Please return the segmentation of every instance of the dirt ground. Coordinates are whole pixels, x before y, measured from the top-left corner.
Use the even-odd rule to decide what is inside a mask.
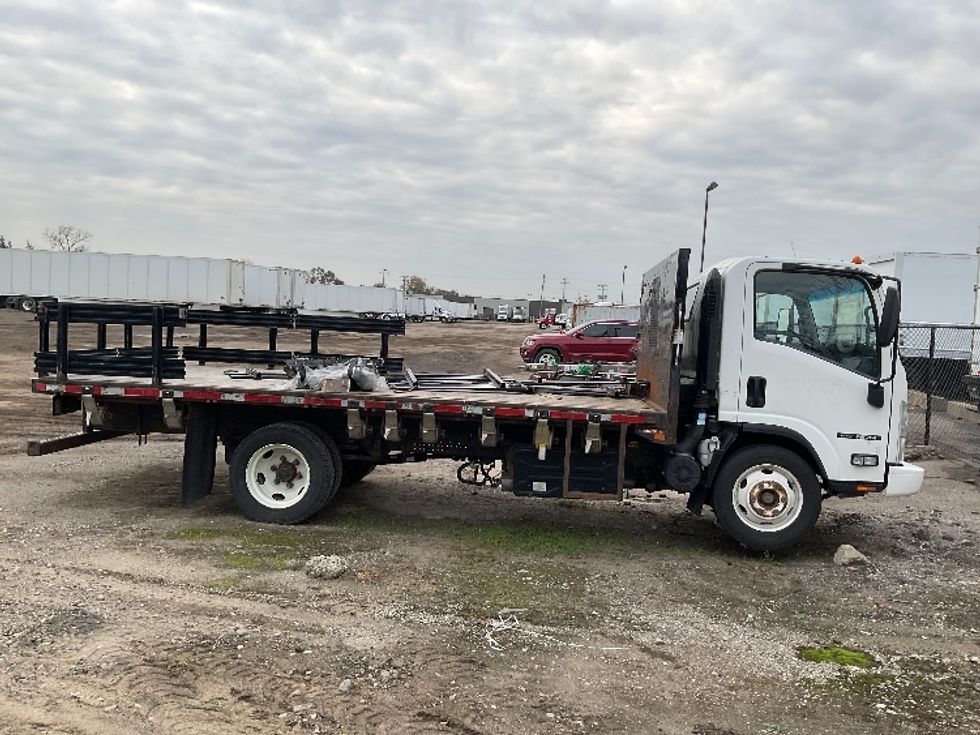
[[[908,499],[829,500],[814,533],[797,550],[775,555],[747,554],[716,529],[709,509],[701,518],[685,514],[683,500],[664,494],[626,506],[520,498],[458,484],[450,462],[378,469],[335,506],[301,527],[268,527],[242,520],[231,501],[222,464],[214,495],[188,509],[178,506],[181,442],[155,437],[143,448],[126,438],[37,459],[24,456],[25,439],[73,431],[77,417],[51,418],[48,400],[28,393],[35,325],[23,315],[0,311],[0,731],[7,733],[659,733],[703,735],[980,732],[980,494],[976,470],[947,460],[926,460],[927,483],[922,494]],[[414,325],[392,345],[416,369],[516,368],[520,325]],[[869,654],[869,669],[800,660],[801,647],[839,645]],[[303,564],[317,554],[341,554],[351,569],[332,581],[306,575]],[[870,566],[850,570],[832,564],[833,551],[846,542],[868,555]]]

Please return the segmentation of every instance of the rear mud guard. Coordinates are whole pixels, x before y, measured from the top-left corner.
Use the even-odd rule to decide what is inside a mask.
[[[189,404],[187,413],[181,495],[181,504],[187,506],[211,493],[213,486],[216,458],[217,436],[217,411],[215,407],[197,404]]]

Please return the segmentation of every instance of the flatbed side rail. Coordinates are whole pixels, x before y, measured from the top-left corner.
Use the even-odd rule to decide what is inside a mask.
[[[507,405],[506,397],[491,404],[453,401],[448,394],[445,401],[420,400],[408,394],[398,398],[385,397],[371,398],[361,394],[348,397],[339,395],[293,391],[272,392],[210,388],[162,388],[150,386],[118,386],[51,382],[38,379],[32,382],[32,391],[39,394],[90,396],[101,398],[153,401],[166,399],[188,403],[217,403],[375,411],[382,412],[390,410],[412,413],[432,413],[445,416],[493,416],[498,418],[610,423],[644,425],[664,429],[665,414],[661,411],[613,410],[617,399],[609,399],[609,408],[598,411],[583,410],[572,407],[555,407]]]

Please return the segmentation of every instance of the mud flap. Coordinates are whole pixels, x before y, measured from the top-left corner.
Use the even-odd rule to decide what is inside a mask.
[[[181,504],[186,506],[210,494],[213,486],[216,458],[217,434],[217,409],[213,406],[197,404],[189,404],[187,412],[181,495]]]
[[[690,513],[700,516],[704,505],[708,500],[713,487],[715,477],[725,457],[738,435],[737,431],[731,428],[727,428],[721,431],[720,438],[721,442],[719,447],[714,453],[711,461],[698,486],[690,493],[687,504],[687,508]]]

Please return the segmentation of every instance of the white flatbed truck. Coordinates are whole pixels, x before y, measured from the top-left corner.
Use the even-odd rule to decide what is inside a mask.
[[[196,361],[282,362],[270,333],[270,350],[258,353],[203,347],[177,349],[163,343],[164,328],[173,323],[203,325],[213,318],[224,324],[252,323],[262,315],[199,314],[153,306],[151,312],[119,305],[114,313],[60,303],[57,314],[41,314],[35,392],[52,397],[55,414],[81,410],[84,429],[78,434],[30,443],[28,452],[39,455],[126,434],[185,432],[182,501],[188,504],[212,491],[217,441],[224,445],[233,497],[245,516],[260,522],[299,523],[329,505],[340,487],[357,482],[377,465],[448,457],[477,464],[502,463],[502,489],[526,496],[620,501],[629,487],[673,489],[688,494],[692,513],[711,505],[719,523],[736,542],[753,549],[772,550],[793,546],[813,528],[825,498],[878,494],[902,496],[919,491],[923,469],[904,462],[907,390],[904,371],[896,354],[900,285],[862,266],[833,262],[802,262],[752,257],[728,260],[688,282],[689,250],[679,250],[644,275],[636,380],[625,397],[507,383],[493,375],[483,382],[443,375],[432,383],[390,380],[385,390],[297,389],[248,385]],[[128,321],[151,328],[152,348],[106,347],[104,326]],[[79,322],[102,324],[101,351],[68,349],[69,325]],[[269,318],[277,329],[364,331],[356,322]],[[381,359],[410,374],[389,357],[387,336],[405,323],[379,319],[371,328],[383,332]],[[51,350],[49,326],[57,327],[57,345]]]

